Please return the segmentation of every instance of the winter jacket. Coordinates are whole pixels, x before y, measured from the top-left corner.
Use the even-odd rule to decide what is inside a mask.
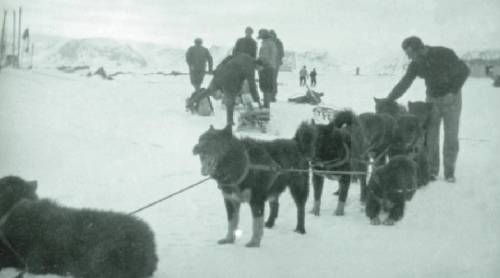
[[[262,39],[261,48],[260,46],[259,53],[259,58],[263,59],[266,62],[270,64],[272,68],[276,69],[278,65],[278,50],[272,38],[265,38],[267,39]]]
[[[249,37],[244,37],[239,39],[238,39],[233,50],[232,54],[235,55],[239,53],[245,53],[254,58],[256,58],[257,48],[257,43],[253,38]]]
[[[278,38],[277,37],[274,41],[277,48],[277,63],[278,65],[282,65],[283,62],[282,61],[284,57],[284,47],[282,41]]]
[[[191,46],[186,53],[186,61],[189,67],[190,71],[205,71],[207,62],[209,67],[209,71],[212,71],[213,66],[213,62],[212,57],[209,52],[208,49],[202,46],[198,46],[194,45],[196,46]]]
[[[247,80],[252,97],[255,101],[259,101],[259,95],[256,88],[255,73],[255,59],[248,55],[243,53],[239,53],[241,54],[229,56],[222,61],[216,68],[214,73],[214,77],[210,86],[210,90],[214,91],[221,88],[225,93],[234,94],[238,94],[242,87],[244,80]]]
[[[443,47],[434,47],[428,46],[428,52],[422,57],[411,62],[404,76],[389,94],[388,98],[395,100],[403,95],[410,86],[417,76],[423,78],[427,87],[426,94],[430,97],[442,97],[449,93],[458,93],[471,72],[465,63],[459,59],[453,50]]]
[[[302,68],[299,72],[299,76],[302,77],[307,78],[308,73],[307,70],[308,69]]]

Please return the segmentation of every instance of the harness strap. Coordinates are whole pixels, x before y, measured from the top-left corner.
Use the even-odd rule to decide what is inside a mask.
[[[14,209],[22,203],[26,201],[27,200],[23,199],[17,203],[10,208],[0,219],[0,240],[14,255],[24,266],[24,267],[16,277],[22,278],[27,271],[28,270],[28,266],[26,262],[19,253],[15,250],[5,234],[3,230],[3,228],[8,219],[12,213]]]

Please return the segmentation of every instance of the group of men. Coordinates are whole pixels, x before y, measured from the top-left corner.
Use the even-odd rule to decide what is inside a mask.
[[[254,101],[261,107],[266,108],[270,108],[270,103],[275,101],[278,90],[277,80],[279,69],[283,62],[284,52],[283,44],[276,34],[275,30],[260,29],[258,33],[257,39],[261,40],[260,47],[257,47],[257,42],[253,37],[253,30],[250,26],[245,29],[245,36],[237,40],[231,55],[227,57],[213,70],[213,60],[207,48],[202,46],[202,40],[199,38],[195,39],[195,45],[189,48],[186,54],[186,61],[189,67],[190,79],[195,91],[196,97],[188,100],[188,105],[208,95],[213,95],[216,91],[221,90],[224,94],[224,102],[227,107],[227,124],[234,124],[233,118],[233,114],[236,98],[246,86],[243,86],[246,80],[248,86],[249,93]],[[207,63],[208,65],[208,72],[215,74],[207,89],[201,89],[201,85],[205,74]],[[261,103],[255,80],[255,72],[257,69],[259,80],[259,87],[263,94],[263,104]]]
[[[316,69],[314,67],[313,69],[308,75],[308,72],[306,67],[305,64],[299,72],[299,84],[301,87],[307,85],[307,79],[309,74],[310,79],[310,83],[311,87],[315,87],[317,83],[316,77],[317,75]]]

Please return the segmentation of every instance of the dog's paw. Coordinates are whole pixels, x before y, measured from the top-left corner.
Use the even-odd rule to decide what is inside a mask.
[[[394,220],[390,218],[386,218],[388,219],[384,220],[383,224],[389,226],[391,226],[395,224],[395,220]]]
[[[268,221],[265,223],[265,227],[268,228],[273,228],[274,226],[274,222]]]
[[[260,247],[260,241],[256,241],[252,240],[248,242],[245,246],[251,248]]]
[[[305,228],[296,228],[294,231],[300,234],[306,234]]]
[[[316,216],[319,216],[320,214],[320,210],[321,204],[320,206],[321,202],[319,201],[314,201],[314,203],[313,207],[310,212],[312,214]]]
[[[319,208],[314,208],[310,210],[310,214],[312,214],[316,216],[320,216],[320,212]]]
[[[338,208],[334,211],[334,215],[337,216],[343,216],[345,213],[343,207],[342,209]]]
[[[339,201],[337,205],[337,207],[334,213],[335,216],[343,216],[344,214],[344,212],[345,202],[341,202]]]
[[[228,244],[233,244],[235,242],[235,238],[234,237],[232,238],[226,238],[228,237],[221,239],[216,242],[221,245]]]
[[[375,217],[371,219],[370,222],[372,225],[380,225],[381,223],[381,221],[379,217]]]

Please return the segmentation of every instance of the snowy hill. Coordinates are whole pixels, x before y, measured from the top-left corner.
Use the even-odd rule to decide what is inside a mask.
[[[37,36],[34,40],[36,50],[34,60],[35,67],[44,68],[55,68],[61,66],[81,66],[86,65],[92,68],[97,68],[102,66],[107,69],[113,69],[143,71],[154,71],[158,70],[169,71],[173,70],[186,72],[185,57],[186,49],[161,44],[147,43],[95,38],[85,39],[71,39],[55,37]],[[305,65],[309,68],[315,67],[323,71],[338,68],[340,63],[326,51],[301,51],[287,50],[285,54],[283,70],[288,71],[298,70],[299,65]],[[208,48],[213,57],[215,66],[231,52],[232,47],[213,45]]]
[[[122,43],[109,39],[74,39],[67,42],[60,47],[57,52],[47,58],[49,63],[64,65],[86,65],[112,67],[130,67],[134,68],[147,66],[148,64],[144,57],[133,49],[130,45]]]
[[[92,68],[104,67],[108,69],[140,71],[164,71],[169,72],[173,70],[182,72],[186,72],[185,55],[186,49],[160,44],[125,41],[110,39],[73,39],[38,36],[34,40],[36,49],[34,59],[35,67],[48,67],[53,68],[61,66],[81,66],[86,65]],[[331,71],[344,72],[353,75],[355,67],[359,66],[363,75],[400,75],[405,69],[409,61],[402,53],[388,53],[381,57],[375,57],[370,61],[355,65],[346,57],[339,58],[334,56],[326,50],[318,50],[296,51],[292,49],[286,50],[282,71],[297,71],[305,64],[308,69],[317,68],[320,72]],[[473,51],[468,52],[461,57],[465,60],[500,60],[500,50],[496,49]],[[214,67],[225,57],[231,53],[231,47],[214,45],[208,48],[214,59]]]

